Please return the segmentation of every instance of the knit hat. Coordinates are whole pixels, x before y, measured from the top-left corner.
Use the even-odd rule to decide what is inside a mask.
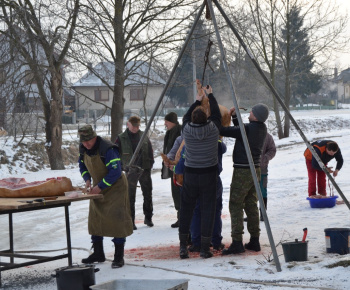
[[[137,116],[133,116],[129,118],[128,122],[132,124],[131,125],[134,127],[136,127],[140,126],[140,118]]]
[[[175,124],[178,124],[178,117],[176,113],[175,112],[171,112],[169,113],[165,116],[165,120]]]
[[[267,106],[264,104],[260,103],[255,105],[252,107],[252,112],[258,121],[263,122],[265,122],[267,119],[269,115],[269,110]]]
[[[80,137],[80,142],[83,142],[88,141],[92,139],[97,136],[95,131],[93,129],[91,125],[86,125],[78,129],[78,133]]]

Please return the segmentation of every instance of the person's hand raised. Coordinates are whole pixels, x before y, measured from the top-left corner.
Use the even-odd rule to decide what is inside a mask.
[[[205,86],[207,87],[203,87],[203,88],[205,91],[208,96],[211,92],[212,94],[212,87],[209,85]]]
[[[235,107],[232,107],[230,110],[230,115],[232,116],[236,115]]]

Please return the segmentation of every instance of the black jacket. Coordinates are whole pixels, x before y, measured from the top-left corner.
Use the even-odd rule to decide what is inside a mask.
[[[252,121],[252,122],[244,124],[245,129],[249,145],[254,163],[255,167],[260,167],[260,162],[263,145],[267,134],[267,129],[265,123],[256,121]],[[232,118],[235,126],[225,127],[220,127],[220,135],[227,137],[237,138],[236,140],[233,152],[233,163],[235,168],[249,168],[249,163],[247,155],[245,150],[243,141],[240,129],[237,118],[235,116]]]

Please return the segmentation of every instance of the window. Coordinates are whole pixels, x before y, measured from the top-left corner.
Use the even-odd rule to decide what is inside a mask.
[[[6,72],[4,70],[0,70],[0,84],[5,84],[6,78]]]
[[[130,89],[130,101],[143,101],[144,97],[143,89],[141,88],[137,89]]]
[[[109,101],[109,91],[107,90],[95,90],[95,101]]]

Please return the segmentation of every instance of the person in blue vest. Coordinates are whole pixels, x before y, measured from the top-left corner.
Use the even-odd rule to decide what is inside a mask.
[[[112,268],[121,268],[124,264],[124,246],[126,241],[126,237],[133,233],[132,224],[128,194],[128,186],[126,177],[121,168],[118,147],[113,143],[98,136],[90,125],[86,125],[77,130],[80,137],[79,156],[79,167],[81,175],[85,182],[86,189],[91,194],[103,194],[103,199],[90,200],[88,223],[88,229],[91,236],[94,251],[89,257],[82,260],[82,263],[90,264],[96,262],[105,262],[105,256],[103,246],[103,240],[104,236],[111,237],[115,245],[115,250],[114,259],[112,263]]]
[[[153,211],[152,192],[153,188],[151,176],[151,172],[154,162],[154,158],[152,145],[148,137],[145,138],[134,164],[136,166],[129,168],[128,166],[133,155],[137,147],[143,133],[140,129],[140,118],[137,116],[131,116],[127,123],[127,128],[123,133],[119,134],[115,142],[118,146],[120,150],[121,161],[123,170],[127,171],[127,176],[129,188],[129,195],[131,211],[133,223],[133,229],[137,230],[135,223],[135,207],[137,184],[139,181],[143,196],[143,202],[144,224],[150,227],[154,226],[152,219]]]

